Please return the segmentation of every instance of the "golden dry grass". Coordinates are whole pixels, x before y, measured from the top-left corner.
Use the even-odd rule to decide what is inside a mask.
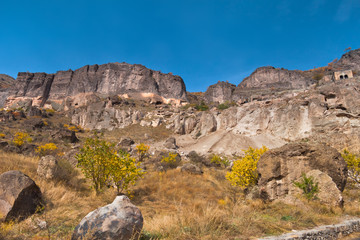
[[[360,215],[359,206],[359,192],[355,189],[347,190],[344,196],[352,202],[346,203],[344,211],[340,209],[326,207],[316,202],[312,202],[297,206],[292,206],[277,202],[271,203],[264,203],[259,200],[250,201],[244,199],[240,191],[236,191],[228,185],[224,176],[226,171],[215,169],[206,169],[204,175],[193,175],[181,172],[175,169],[162,173],[150,171],[131,189],[133,194],[132,202],[140,208],[144,217],[144,226],[142,239],[250,239],[256,237],[278,234],[296,229],[312,228],[317,225],[336,223],[346,214]],[[25,157],[20,155],[0,152],[0,173],[10,170],[20,170],[32,178],[40,187],[47,202],[47,207],[44,212],[37,214],[25,221],[8,226],[4,225],[3,234],[7,234],[6,239],[48,239],[48,234],[53,239],[70,239],[73,229],[88,212],[112,202],[115,196],[115,190],[109,189],[102,194],[98,196],[88,189],[88,185],[81,180],[81,174],[66,182],[45,181],[37,177],[36,172],[38,158]],[[47,220],[48,229],[38,229],[34,223],[35,219]]]

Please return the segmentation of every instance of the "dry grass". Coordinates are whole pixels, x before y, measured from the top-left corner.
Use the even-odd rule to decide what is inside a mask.
[[[346,199],[351,200],[345,206],[344,210],[326,207],[316,202],[306,202],[302,205],[292,206],[277,202],[271,203],[264,203],[258,200],[254,201],[245,200],[242,194],[229,186],[224,177],[225,170],[207,169],[203,175],[193,175],[172,170],[162,173],[150,171],[131,189],[134,196],[132,202],[140,208],[144,217],[144,228],[142,239],[250,239],[255,237],[278,234],[296,229],[312,228],[317,225],[328,224],[339,222],[345,214],[360,215],[359,206],[359,193],[357,189],[350,189],[345,192]],[[38,159],[0,152],[0,173],[10,170],[20,170],[31,177],[40,186],[47,203],[47,207],[45,211],[25,221],[8,226],[3,232],[7,234],[6,239],[48,239],[49,233],[52,239],[70,239],[73,229],[87,213],[99,207],[112,202],[115,196],[115,190],[109,189],[99,196],[95,195],[81,179],[81,174],[66,182],[43,181],[37,177],[36,170]],[[49,228],[40,230],[34,223],[35,219],[47,220]]]

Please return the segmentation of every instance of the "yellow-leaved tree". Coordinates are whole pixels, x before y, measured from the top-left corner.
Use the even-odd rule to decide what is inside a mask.
[[[360,182],[360,157],[356,156],[355,154],[351,153],[346,149],[344,149],[342,154],[341,154],[347,164],[349,178],[359,184]]]
[[[130,156],[130,154],[124,151],[120,151],[111,159],[110,168],[110,177],[114,185],[116,186],[117,192],[119,194],[124,190],[128,189],[129,185],[133,185],[145,172],[139,167],[140,163],[137,163],[135,158]]]
[[[226,179],[229,180],[232,185],[244,189],[248,187],[256,184],[258,179],[257,164],[262,154],[263,154],[269,149],[264,146],[258,149],[250,147],[246,150],[244,150],[245,156],[235,161],[231,171],[226,174]]]
[[[75,155],[78,162],[77,166],[81,169],[86,178],[90,179],[92,183],[92,186],[98,194],[105,185],[115,185],[119,194],[123,190],[125,190],[145,173],[139,168],[139,166],[134,159],[126,152],[116,152],[114,145],[95,136],[94,138],[87,138],[84,145],[79,154]]]

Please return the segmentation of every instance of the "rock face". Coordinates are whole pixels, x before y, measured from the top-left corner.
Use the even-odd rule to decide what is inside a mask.
[[[266,198],[270,200],[281,199],[285,199],[293,187],[293,182],[297,180],[301,177],[302,173],[306,174],[312,170],[318,170],[330,177],[339,191],[343,192],[347,179],[347,167],[345,162],[340,153],[335,150],[335,149],[323,144],[291,143],[279,148],[270,150],[261,157],[258,163],[259,180],[258,183],[260,189],[265,193]]]
[[[251,75],[243,80],[238,86],[240,88],[271,88],[294,89],[304,89],[314,83],[314,81],[311,77],[311,75],[304,71],[290,70],[271,67],[260,67],[254,71]]]
[[[35,213],[38,207],[41,206],[42,198],[41,192],[39,188],[34,181],[20,171],[9,171],[0,175],[0,213],[5,221],[18,220],[22,220],[31,215]]]
[[[206,92],[204,97],[206,101],[206,102],[223,103],[227,101],[230,101],[233,97],[233,93],[236,87],[235,85],[227,82],[221,82],[219,81],[218,83],[213,85],[209,86]]]
[[[9,100],[9,104],[16,98],[20,97],[35,98],[40,104],[43,107],[47,100],[61,100],[67,97],[85,93],[95,93],[108,96],[112,95],[134,93],[152,93],[168,99],[175,99],[186,100],[186,89],[183,80],[178,76],[170,74],[164,74],[159,71],[153,71],[141,65],[133,65],[125,63],[109,63],[109,64],[85,66],[74,71],[70,70],[66,71],[60,71],[55,74],[37,73],[28,73],[22,72],[18,74],[15,87],[10,93],[11,97]]]
[[[131,203],[129,199],[125,196],[117,196],[113,202],[90,213],[86,216],[84,218],[75,229],[71,239],[73,240],[82,239],[95,239],[100,240],[117,239],[121,240],[138,239],[140,233],[143,226],[143,218],[139,209]]]

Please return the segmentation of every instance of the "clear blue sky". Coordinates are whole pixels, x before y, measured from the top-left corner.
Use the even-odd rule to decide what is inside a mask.
[[[360,0],[198,0],[100,0],[96,1],[60,0],[0,0],[0,72],[16,77],[18,71],[43,72],[53,73],[59,70],[76,69],[88,64],[101,64],[111,62],[139,63],[153,69],[180,75],[185,81],[188,91],[205,91],[208,86],[220,80],[239,84],[247,76],[258,67],[268,65],[287,68],[304,70],[325,65],[343,54],[346,47],[360,48]]]

